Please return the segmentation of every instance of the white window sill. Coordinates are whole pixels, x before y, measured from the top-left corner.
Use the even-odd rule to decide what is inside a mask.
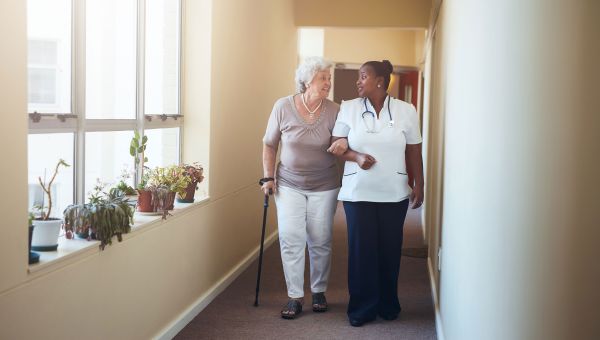
[[[38,276],[44,273],[50,272],[67,265],[81,260],[83,258],[100,252],[99,246],[100,242],[95,240],[91,241],[77,238],[71,239],[66,239],[63,235],[59,237],[58,248],[56,251],[44,252],[36,251],[40,256],[39,262],[35,264],[29,265],[28,271],[30,275]],[[162,224],[161,215],[146,215],[136,212],[134,215],[134,223],[130,233],[123,235],[123,243],[129,239]],[[181,203],[175,202],[175,209],[169,212],[172,216],[167,216],[167,220],[192,208],[205,204],[209,199],[207,196],[196,200],[194,203]],[[112,244],[105,247],[104,251],[109,251],[111,246],[119,245],[119,243],[115,236]]]

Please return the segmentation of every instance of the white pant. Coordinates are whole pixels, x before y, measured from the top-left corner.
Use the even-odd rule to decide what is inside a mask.
[[[304,289],[305,248],[308,243],[310,262],[311,293],[317,293],[326,291],[330,271],[331,255],[331,248],[333,217],[335,213],[339,188],[333,190],[317,192],[305,191],[279,186],[275,198],[277,210],[279,237],[281,255],[289,298],[300,298],[304,296]]]

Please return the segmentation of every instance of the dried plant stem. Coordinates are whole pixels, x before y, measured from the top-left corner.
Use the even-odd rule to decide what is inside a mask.
[[[40,185],[48,198],[48,210],[44,215],[43,209],[42,205],[41,220],[47,220],[49,219],[52,207],[52,201],[51,188],[54,181],[58,173],[59,167],[62,165],[66,167],[70,166],[62,159],[60,159],[57,164],[54,171],[53,175],[50,180],[46,186],[45,180],[43,181],[38,175],[38,180]]]

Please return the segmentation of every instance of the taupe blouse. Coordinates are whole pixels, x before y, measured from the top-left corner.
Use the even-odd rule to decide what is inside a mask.
[[[313,191],[326,191],[340,187],[340,180],[335,157],[326,151],[330,144],[331,135],[339,109],[339,105],[327,99],[323,101],[319,118],[312,124],[307,123],[296,109],[294,102],[294,96],[287,96],[276,101],[270,116],[263,142],[267,145],[277,149],[281,142],[280,161],[277,166],[276,176],[279,185],[302,190]]]

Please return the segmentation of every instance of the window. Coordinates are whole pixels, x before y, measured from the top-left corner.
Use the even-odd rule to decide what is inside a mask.
[[[146,31],[145,94],[145,112],[149,114],[173,114],[179,111],[179,63],[180,50],[178,45],[179,27],[179,9],[176,1],[161,1],[153,0],[147,2],[146,13],[146,23],[151,23]]]
[[[86,76],[85,97],[85,114],[87,119],[136,119],[136,63],[137,39],[136,6],[137,0],[86,0],[85,45],[85,72]]]
[[[28,92],[29,112],[71,113],[71,55],[72,51],[71,44],[71,0],[57,0],[53,1],[41,0],[29,0],[28,5],[28,79],[29,85]]]
[[[44,203],[37,177],[50,176],[59,159],[64,159],[71,167],[61,168],[52,189],[57,208],[52,211],[58,217],[69,203],[84,203],[88,193],[97,180],[110,185],[116,183],[124,172],[135,173],[128,181],[134,185],[137,177],[133,159],[129,154],[129,144],[135,130],[148,135],[148,166],[159,166],[179,163],[180,149],[180,131],[183,121],[180,111],[180,62],[181,2],[173,0],[28,0],[28,105],[30,118],[28,146],[29,154],[29,208]]]
[[[74,150],[74,133],[54,133],[32,134],[28,135],[28,167],[29,207],[46,205],[44,193],[38,181],[38,176],[43,182],[48,182],[59,159],[63,159],[68,164],[72,165],[74,157],[72,150]],[[72,168],[61,168],[51,188],[54,206],[52,215],[56,216],[74,201],[74,180]],[[45,147],[48,145],[52,145],[52,147]]]

